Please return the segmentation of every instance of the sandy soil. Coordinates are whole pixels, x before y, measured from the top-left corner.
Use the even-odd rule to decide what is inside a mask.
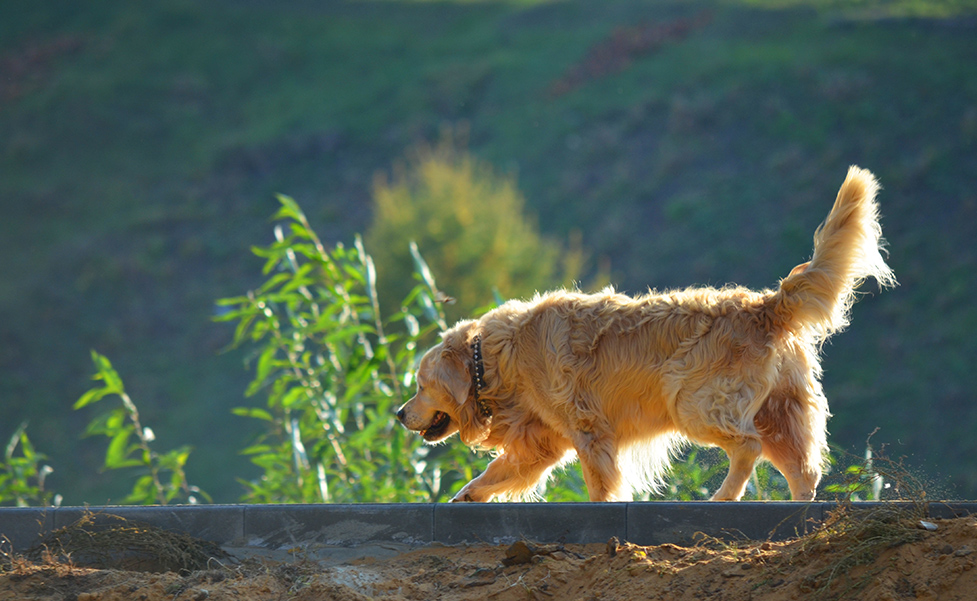
[[[522,540],[510,546],[425,547],[385,559],[361,559],[330,567],[301,557],[286,562],[250,559],[236,564],[231,557],[211,562],[210,569],[190,572],[150,572],[82,567],[72,560],[34,559],[7,556],[0,564],[0,599],[87,601],[322,600],[348,601],[381,600],[509,601],[533,599],[618,601],[642,599],[699,600],[867,599],[872,600],[931,599],[964,600],[977,598],[977,519],[971,517],[933,521],[936,531],[925,530],[916,518],[882,518],[870,523],[839,522],[812,535],[784,542],[746,542],[731,544],[709,539],[689,548],[671,545],[643,547],[613,540],[604,545],[544,545]]]

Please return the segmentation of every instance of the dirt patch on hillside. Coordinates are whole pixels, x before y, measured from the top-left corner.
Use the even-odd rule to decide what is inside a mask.
[[[361,559],[333,567],[298,556],[290,562],[251,559],[236,564],[231,557],[213,558],[206,569],[157,572],[81,567],[69,557],[0,556],[0,599],[103,601],[240,600],[246,601],[290,599],[305,601],[324,599],[341,601],[390,600],[501,601],[553,599],[619,601],[639,599],[697,600],[867,599],[872,600],[927,599],[972,599],[977,586],[977,520],[973,516],[922,523],[916,517],[878,512],[874,514],[833,516],[822,529],[811,535],[783,542],[745,542],[730,544],[707,538],[692,547],[669,545],[645,547],[613,540],[601,545],[538,544],[522,540],[512,545],[428,546],[386,559]]]
[[[569,69],[561,78],[550,85],[548,94],[552,98],[562,96],[582,87],[591,81],[623,71],[639,58],[655,52],[669,44],[678,42],[711,22],[713,13],[704,11],[693,17],[680,18],[660,23],[645,23],[637,25],[623,26],[614,29],[608,37],[591,47],[584,58]]]

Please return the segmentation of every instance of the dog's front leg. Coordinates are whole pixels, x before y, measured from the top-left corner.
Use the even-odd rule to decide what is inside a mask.
[[[492,460],[485,471],[462,488],[453,498],[451,502],[488,502],[498,495],[522,494],[526,491],[534,488],[542,474],[542,470],[526,470],[524,466],[517,466],[510,454],[505,453]]]
[[[487,502],[500,495],[507,497],[519,497],[531,494],[563,454],[553,456],[533,457],[528,461],[521,461],[517,454],[506,452],[490,462],[486,470],[463,487],[453,498],[451,502]]]
[[[631,500],[630,492],[624,481],[617,462],[617,450],[610,435],[595,432],[581,431],[578,436],[575,445],[590,498],[593,502],[627,501]]]
[[[487,502],[491,500],[493,496],[486,496],[485,492],[479,484],[480,475],[467,484],[449,501],[453,503],[460,502]]]

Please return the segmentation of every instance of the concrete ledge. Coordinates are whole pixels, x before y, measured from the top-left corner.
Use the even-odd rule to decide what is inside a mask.
[[[244,505],[244,541],[247,545],[275,549],[303,547],[310,545],[320,545],[350,547],[373,542],[392,542],[413,545],[427,544],[434,541],[434,504],[322,504],[318,505]]]
[[[824,513],[824,503],[766,502],[651,502],[628,504],[628,541],[642,545],[657,545],[666,543],[687,544],[694,541],[699,533],[709,536],[729,540],[781,540],[807,533],[823,521]]]
[[[615,535],[622,540],[627,538],[627,503],[448,503],[434,505],[435,511],[434,541],[446,544],[482,542],[496,544],[509,544],[521,538],[550,542],[581,543],[605,542]]]
[[[604,543],[612,536],[638,544],[653,545],[666,543],[687,544],[694,542],[698,533],[726,539],[780,540],[810,531],[837,505],[833,503],[757,502],[722,503],[704,502],[640,502],[631,503],[563,503],[263,505],[136,506],[32,508],[0,508],[0,548],[22,553],[54,530],[72,524],[86,512],[111,515],[195,536],[230,548],[272,552],[328,548],[349,549],[365,546],[379,547],[395,551],[431,543],[452,544],[481,542],[504,545],[523,537],[537,542]],[[926,504],[930,518],[947,518],[977,514],[977,502],[933,502]],[[855,503],[856,507],[872,508],[877,503]]]

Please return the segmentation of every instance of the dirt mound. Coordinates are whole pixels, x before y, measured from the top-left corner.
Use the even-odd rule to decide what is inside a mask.
[[[25,553],[25,559],[35,563],[69,563],[74,566],[130,571],[187,573],[205,569],[214,561],[227,561],[230,557],[217,545],[185,534],[173,532],[110,514],[88,513],[72,524],[54,531],[41,542]]]
[[[159,573],[79,567],[67,556],[39,558],[0,556],[0,599],[104,601],[211,600],[383,600],[508,601],[532,599],[602,600],[665,599],[678,601],[708,598],[718,600],[851,599],[972,599],[977,586],[977,520],[973,517],[926,521],[881,507],[871,512],[839,512],[814,534],[783,542],[744,542],[732,544],[705,538],[692,547],[669,545],[645,547],[612,540],[603,545],[544,545],[522,540],[512,545],[430,546],[387,559],[365,559],[331,567],[300,557],[288,562],[250,560],[237,564],[213,557],[207,570]]]

